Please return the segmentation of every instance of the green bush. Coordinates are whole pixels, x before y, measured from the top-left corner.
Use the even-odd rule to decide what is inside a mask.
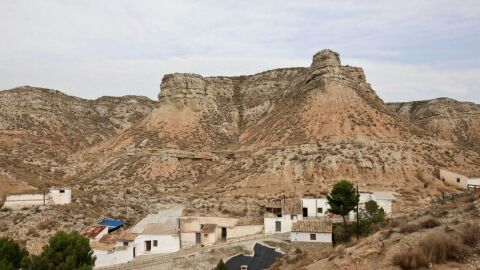
[[[88,270],[93,268],[95,260],[95,258],[89,244],[89,240],[76,232],[68,233],[61,231],[59,231],[49,239],[49,243],[44,249],[40,256],[33,256],[30,258],[25,258],[22,262],[22,268],[26,269],[45,270]]]
[[[0,237],[0,270],[9,269],[16,269],[20,268],[21,262],[24,257],[28,256],[27,250],[21,249],[16,241],[10,238],[4,237]]]

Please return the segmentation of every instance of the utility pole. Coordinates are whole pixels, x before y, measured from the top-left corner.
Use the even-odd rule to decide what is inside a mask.
[[[356,217],[356,228],[357,240],[359,240],[359,196],[358,185],[356,186],[357,196],[358,200],[357,200]]]

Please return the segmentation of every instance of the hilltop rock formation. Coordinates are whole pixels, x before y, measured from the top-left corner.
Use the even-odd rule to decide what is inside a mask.
[[[480,105],[469,102],[461,102],[448,98],[440,98],[431,100],[398,103],[389,103],[388,107],[413,123],[429,131],[436,136],[445,140],[453,141],[462,146],[480,151]]]

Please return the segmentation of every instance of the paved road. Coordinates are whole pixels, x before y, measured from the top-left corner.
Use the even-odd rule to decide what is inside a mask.
[[[171,264],[176,259],[203,252],[213,248],[220,248],[240,245],[251,244],[264,241],[274,241],[281,242],[289,239],[289,234],[278,234],[276,235],[267,235],[269,236],[262,235],[239,239],[233,240],[227,242],[201,247],[186,248],[174,253],[162,254],[155,254],[135,257],[135,259],[127,263],[108,267],[95,268],[95,270],[153,270],[161,268],[165,269],[165,264]]]

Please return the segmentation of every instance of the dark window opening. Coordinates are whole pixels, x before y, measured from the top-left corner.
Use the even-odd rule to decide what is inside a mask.
[[[65,190],[62,189],[58,191],[61,193],[65,193]]]
[[[226,240],[227,238],[227,228],[223,227],[221,229],[221,238],[222,240]]]
[[[123,244],[123,246],[128,246],[128,241],[124,241]]]
[[[302,210],[303,214],[303,217],[307,217],[308,215],[308,209],[307,208],[303,208]]]
[[[194,234],[196,235],[196,244],[200,244],[201,242],[201,234],[199,233]]]
[[[316,240],[316,234],[310,234],[310,240]]]
[[[153,242],[153,246],[156,247],[158,246],[158,240],[154,240]]]
[[[317,208],[317,213],[323,213],[323,208]]]
[[[275,224],[275,231],[277,232],[281,232],[281,221],[276,221]]]
[[[442,178],[442,181],[445,182],[445,178]]]
[[[460,178],[457,178],[457,183],[460,183]]]

